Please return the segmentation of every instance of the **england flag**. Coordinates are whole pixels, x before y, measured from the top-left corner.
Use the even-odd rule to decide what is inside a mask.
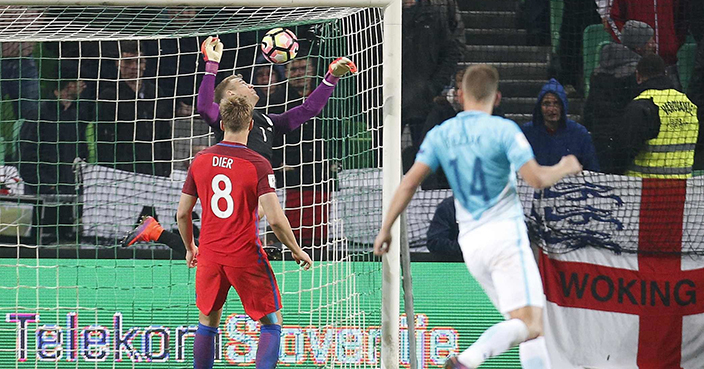
[[[550,253],[541,253],[540,264],[547,301],[545,312],[545,332],[553,368],[596,368],[687,369],[704,368],[704,257],[694,255],[694,250],[704,250],[702,230],[704,180],[698,178],[689,180],[645,179],[590,173],[582,177],[565,180],[552,188],[536,194],[533,203],[532,214],[537,221],[537,230]]]

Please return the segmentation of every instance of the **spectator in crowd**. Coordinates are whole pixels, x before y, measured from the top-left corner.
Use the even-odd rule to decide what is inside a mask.
[[[588,25],[600,23],[600,19],[595,1],[583,0],[563,0],[563,13],[559,36],[559,44],[557,52],[560,66],[559,80],[563,82],[570,96],[575,93],[581,93],[582,89],[583,61],[582,55],[583,41],[583,32]]]
[[[2,42],[1,47],[1,70],[2,82],[0,86],[1,96],[7,95],[15,102],[15,116],[20,119],[36,120],[38,116],[39,96],[39,76],[35,61],[32,55],[37,42]],[[30,22],[39,16],[36,12],[27,8],[6,6],[0,7],[5,19],[11,16]]]
[[[104,165],[127,171],[152,175],[169,176],[171,171],[171,125],[170,121],[173,117],[173,99],[162,98],[163,94],[152,81],[142,78],[146,65],[139,43],[135,41],[120,41],[119,46],[119,57],[115,62],[119,72],[117,84],[107,84],[100,87],[98,109],[99,121],[96,125],[97,155],[98,164]]]
[[[450,196],[442,201],[437,207],[427,230],[427,248],[431,253],[439,255],[461,258],[462,254],[458,241],[459,229],[455,215],[455,201],[454,196]]]
[[[159,41],[160,56],[160,60],[158,64],[158,86],[165,96],[174,97],[176,102],[176,116],[183,117],[188,117],[194,115],[194,106],[196,91],[196,87],[202,77],[197,71],[203,71],[203,67],[197,63],[200,40],[196,37],[185,37],[174,39],[163,39]]]
[[[458,112],[462,111],[462,80],[464,73],[464,68],[455,72],[454,83],[454,87],[448,91],[447,96],[439,96],[434,99],[432,107],[424,125],[422,140],[431,129],[447,120],[456,116]],[[449,189],[450,187],[441,167],[437,171],[428,175],[421,185],[423,190],[440,189]],[[419,147],[410,146],[404,149],[402,156],[404,174],[412,166]],[[503,116],[499,105],[501,100],[500,96],[496,101],[492,115],[499,116]]]
[[[38,121],[25,120],[21,129],[19,158],[21,175],[25,183],[25,191],[30,194],[49,195],[77,195],[73,165],[75,158],[87,158],[86,134],[87,120],[85,108],[79,111],[79,97],[85,85],[82,81],[74,79],[64,79],[59,81],[57,88],[54,92],[56,100],[48,100],[42,103]],[[75,240],[73,205],[65,205],[57,207],[46,206],[41,224],[54,232],[51,236],[52,240]]]
[[[541,88],[533,113],[533,120],[522,126],[522,130],[532,147],[537,161],[540,165],[549,166],[557,164],[563,157],[571,154],[576,156],[585,170],[598,171],[599,166],[590,134],[585,128],[576,122],[567,118],[568,102],[564,88],[557,80],[552,79]]]
[[[445,96],[437,96],[434,100],[429,114],[424,124],[422,140],[431,129],[447,120],[456,116],[458,112],[462,111],[462,80],[464,73],[464,68],[456,72],[454,76],[454,85]],[[500,99],[497,99],[492,115],[504,117],[500,107]]]
[[[15,142],[17,133],[21,128],[18,123],[20,119],[35,121],[38,117],[40,91],[39,76],[35,61],[32,55],[36,45],[36,42],[1,42],[0,47],[1,54],[0,59],[0,101],[7,96],[12,102],[13,112],[2,114],[4,118],[11,118],[17,120],[18,124],[4,124],[0,132],[0,136],[10,142]],[[28,23],[34,21],[39,15],[36,11],[28,8],[15,6],[0,6],[0,11],[3,15],[4,20],[12,20],[15,27],[24,22]],[[6,152],[7,159],[11,159],[14,154],[11,147]],[[10,26],[2,24],[6,27]]]
[[[697,108],[686,95],[676,90],[672,82],[665,74],[666,63],[659,55],[645,55],[637,64],[636,75],[639,86],[639,95],[627,106],[622,122],[622,128],[617,135],[616,146],[621,150],[619,157],[623,159],[622,167],[626,175],[650,178],[691,178],[694,159],[694,150],[698,135],[699,127],[697,116]]]
[[[687,18],[688,0],[613,0],[611,7],[611,17],[621,31],[628,20],[636,20],[644,22],[651,26],[655,32],[656,53],[663,58],[667,66],[667,74],[679,85],[677,69],[677,52],[685,41],[688,31]],[[618,39],[617,34],[612,32],[613,36]]]
[[[163,38],[158,42],[159,56],[158,66],[159,86],[167,96],[173,96],[178,97],[176,111],[189,111],[190,116],[193,112],[193,101],[197,91],[196,87],[202,77],[195,72],[204,72],[204,66],[198,63],[200,48],[200,43],[205,39],[196,37]],[[168,8],[166,12],[166,20],[173,27],[183,27],[194,21],[199,10],[193,8]],[[176,113],[179,117],[185,115]],[[190,109],[183,106],[189,105]]]
[[[299,57],[286,64],[286,70],[289,89],[294,90],[300,97],[306,97],[315,89],[315,84],[314,86],[316,71],[314,58],[308,57]]]
[[[327,149],[323,137],[323,122],[314,118],[310,122],[291,132],[287,133],[285,139],[283,169],[283,184],[285,188],[286,214],[297,238],[302,244],[321,245],[326,244],[328,237],[328,221],[330,182],[330,169],[328,158],[324,155]],[[296,58],[287,64],[288,84],[290,92],[289,99],[293,104],[299,104],[301,95],[305,100],[315,88],[316,64],[314,57]]]
[[[626,105],[637,95],[636,66],[643,54],[655,52],[654,30],[644,22],[630,20],[623,26],[622,39],[621,43],[614,42],[602,48],[598,66],[591,77],[590,92],[584,107],[584,125],[591,134],[601,171],[605,173],[615,173],[614,162],[613,142],[616,130],[620,126]]]
[[[257,60],[257,65],[254,69],[253,84],[259,97],[256,108],[263,109],[268,114],[270,113],[281,114],[289,108],[300,104],[300,96],[295,89],[287,89],[284,83],[285,79],[285,70],[284,66],[280,65],[271,64],[262,57]]]
[[[173,156],[173,169],[187,170],[193,156],[201,150],[206,148],[215,142],[208,135],[209,129],[194,112],[196,88],[203,75],[197,72],[204,72],[204,65],[197,63],[199,56],[201,39],[197,37],[161,38],[157,44],[159,59],[157,69],[157,87],[165,96],[172,97],[175,101],[175,114],[176,118],[173,122],[173,132],[174,140],[172,144]],[[165,20],[171,25],[177,27],[185,26],[194,21],[198,11],[191,8],[170,8],[166,11]]]
[[[286,81],[285,89],[289,90],[289,107],[297,106],[301,104],[304,97],[308,97],[315,88],[315,64],[313,59],[308,57],[297,57],[285,65]],[[284,150],[298,150],[294,146],[300,142],[301,138],[297,133],[302,131],[297,130],[292,134],[284,134],[277,132],[274,141],[274,154],[271,161],[277,176],[277,183],[282,184],[284,175],[293,176],[299,173],[287,173],[295,168],[284,164]],[[297,156],[295,152],[286,152],[286,158]],[[301,45],[301,49],[299,49],[299,54],[306,54],[303,49],[305,46]],[[276,168],[283,168],[283,171],[276,171]],[[261,96],[259,90],[257,91],[261,101]]]
[[[403,32],[402,51],[402,68],[405,72],[402,81],[402,126],[410,129],[413,145],[418,148],[422,139],[423,127],[434,98],[439,95],[452,76],[458,63],[463,59],[465,45],[464,27],[457,8],[456,0],[403,0],[402,28]]]
[[[114,65],[109,66],[112,68],[104,68],[106,62],[103,63],[103,69],[101,66],[101,43],[94,41],[51,41],[53,42],[42,42],[42,66],[41,75],[43,80],[42,95],[46,95],[47,90],[53,93],[53,90],[58,87],[54,84],[55,80],[66,78],[67,77],[59,74],[65,69],[67,64],[71,64],[71,73],[75,73],[74,70],[78,70],[78,75],[83,82],[85,86],[82,91],[82,107],[91,100],[93,101],[97,100],[96,85],[97,80],[105,78],[115,78],[115,76],[109,74],[109,69],[114,69]]]

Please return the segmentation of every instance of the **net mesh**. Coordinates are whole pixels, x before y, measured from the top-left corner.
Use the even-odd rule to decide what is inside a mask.
[[[0,18],[0,22],[5,26],[0,33],[0,39],[11,41],[61,41],[68,40],[147,39],[194,36],[209,34],[230,33],[270,28],[272,23],[281,26],[288,26],[326,21],[337,18],[343,18],[359,11],[354,8],[317,7],[224,7],[218,8],[196,7],[106,7],[102,6],[88,7],[30,7],[4,6]]]
[[[255,8],[3,7],[0,13],[2,57],[3,158],[0,214],[1,262],[0,310],[7,318],[0,330],[0,342],[18,342],[0,347],[0,366],[5,367],[133,367],[147,361],[154,367],[188,366],[192,360],[191,343],[198,317],[194,299],[194,272],[185,268],[180,256],[166,245],[141,242],[126,248],[120,242],[135,226],[142,215],[154,215],[167,232],[177,233],[176,209],[188,166],[196,153],[218,141],[195,110],[197,93],[205,69],[199,46],[207,35],[217,35],[226,46],[217,79],[240,73],[261,95],[256,109],[268,114],[280,113],[303,103],[337,57],[347,56],[359,66],[358,74],[341,78],[323,111],[297,130],[276,136],[272,164],[277,177],[277,194],[297,238],[316,263],[310,271],[302,272],[265,223],[260,223],[260,232],[281,290],[284,309],[281,363],[298,367],[372,368],[378,366],[380,334],[380,265],[372,260],[367,246],[378,225],[368,221],[381,213],[381,184],[368,178],[380,175],[382,112],[381,68],[382,10],[320,7],[304,8]],[[218,338],[217,366],[254,364],[259,326],[247,318],[235,293],[230,293]],[[275,27],[287,27],[297,35],[301,48],[296,59],[286,65],[273,65],[262,59],[258,44],[266,31]],[[200,206],[195,207],[195,227],[199,228]],[[123,41],[137,41],[135,51]]]

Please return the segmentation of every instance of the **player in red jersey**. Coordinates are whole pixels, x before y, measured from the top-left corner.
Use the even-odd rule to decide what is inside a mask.
[[[275,235],[291,250],[294,260],[307,270],[313,265],[310,257],[299,247],[275,193],[275,182],[272,167],[265,158],[246,147],[248,135],[253,126],[252,104],[243,97],[231,96],[220,104],[221,126],[225,133],[223,141],[198,153],[191,164],[182,192],[177,214],[179,230],[186,248],[186,261],[190,268],[196,267],[196,303],[199,310],[199,323],[194,343],[194,369],[211,369],[214,361],[214,340],[220,321],[222,309],[231,285],[235,288],[248,315],[262,324],[256,359],[256,368],[275,368],[278,360],[282,317],[280,293],[272,270],[258,236],[259,203]],[[202,208],[200,246],[196,247],[193,236],[192,210],[199,198]]]

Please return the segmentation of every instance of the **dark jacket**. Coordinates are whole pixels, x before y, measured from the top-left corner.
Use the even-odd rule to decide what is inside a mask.
[[[704,122],[704,40],[700,40],[695,59],[695,65],[688,89],[687,94],[689,98],[694,104],[698,106],[698,119],[700,123]],[[700,129],[696,148],[695,149],[695,159],[693,167],[694,170],[704,170],[704,130]]]
[[[20,174],[29,188],[29,193],[59,193],[66,194],[75,193],[75,178],[73,170],[73,163],[76,158],[87,158],[86,134],[87,119],[91,114],[82,108],[80,118],[77,106],[78,102],[74,102],[66,109],[56,100],[44,102],[40,107],[40,121],[25,121],[21,128],[20,135]]]
[[[583,116],[585,128],[590,132],[594,145],[596,154],[601,171],[605,173],[615,173],[613,153],[613,141],[616,129],[621,123],[625,108],[635,96],[638,88],[635,75],[635,68],[641,56],[621,44],[612,43],[602,49],[599,66],[591,77],[590,92],[585,104]]]
[[[171,124],[170,120],[173,116],[173,99],[163,99],[155,100],[157,96],[162,97],[155,86],[150,80],[142,80],[139,95],[124,82],[119,82],[119,95],[114,84],[109,85],[100,91],[99,121],[96,125],[97,155],[98,164],[104,165],[122,170],[139,173],[164,176],[169,176],[171,169],[170,162],[172,158],[171,147]]]
[[[599,171],[599,166],[590,135],[586,128],[574,121],[567,118],[568,102],[564,88],[557,80],[551,79],[540,91],[533,113],[533,120],[520,127],[530,143],[534,152],[536,160],[539,164],[548,166],[557,164],[563,156],[573,154],[578,158],[585,170]],[[541,109],[541,102],[546,93],[552,93],[556,95],[562,104],[562,115],[558,129],[554,132],[549,132],[545,125]]]
[[[324,123],[319,119],[314,118],[296,129],[283,135],[280,131],[276,133],[274,156],[275,167],[283,163],[284,169],[282,175],[284,181],[278,182],[287,187],[303,185],[308,185],[303,189],[314,189],[310,185],[319,184],[315,188],[319,191],[323,191],[326,186],[321,184],[328,179],[329,171],[325,162],[325,155],[331,148],[324,139]],[[289,93],[287,109],[300,105],[302,100],[299,94],[292,90]]]
[[[455,0],[420,0],[416,5],[403,9],[403,15],[402,68],[404,76],[402,80],[402,120],[417,119],[424,120],[428,113],[434,97],[440,94],[445,85],[449,83],[456,70],[457,63],[461,61],[464,55],[465,40],[464,35],[464,28]]]
[[[432,253],[450,256],[457,256],[461,257],[462,253],[458,241],[459,228],[455,216],[455,210],[454,197],[450,196],[442,201],[437,207],[432,220],[427,231],[427,248]]]
[[[636,100],[632,100],[627,106],[625,110],[621,125],[615,137],[616,157],[620,159],[616,167],[616,173],[622,174],[627,170],[634,161],[636,156],[645,146],[648,140],[656,138],[659,134],[660,124],[659,108],[654,103],[651,99],[640,99]],[[666,76],[660,76],[648,80],[639,85],[637,95],[647,90],[662,90],[675,88],[670,78]]]

